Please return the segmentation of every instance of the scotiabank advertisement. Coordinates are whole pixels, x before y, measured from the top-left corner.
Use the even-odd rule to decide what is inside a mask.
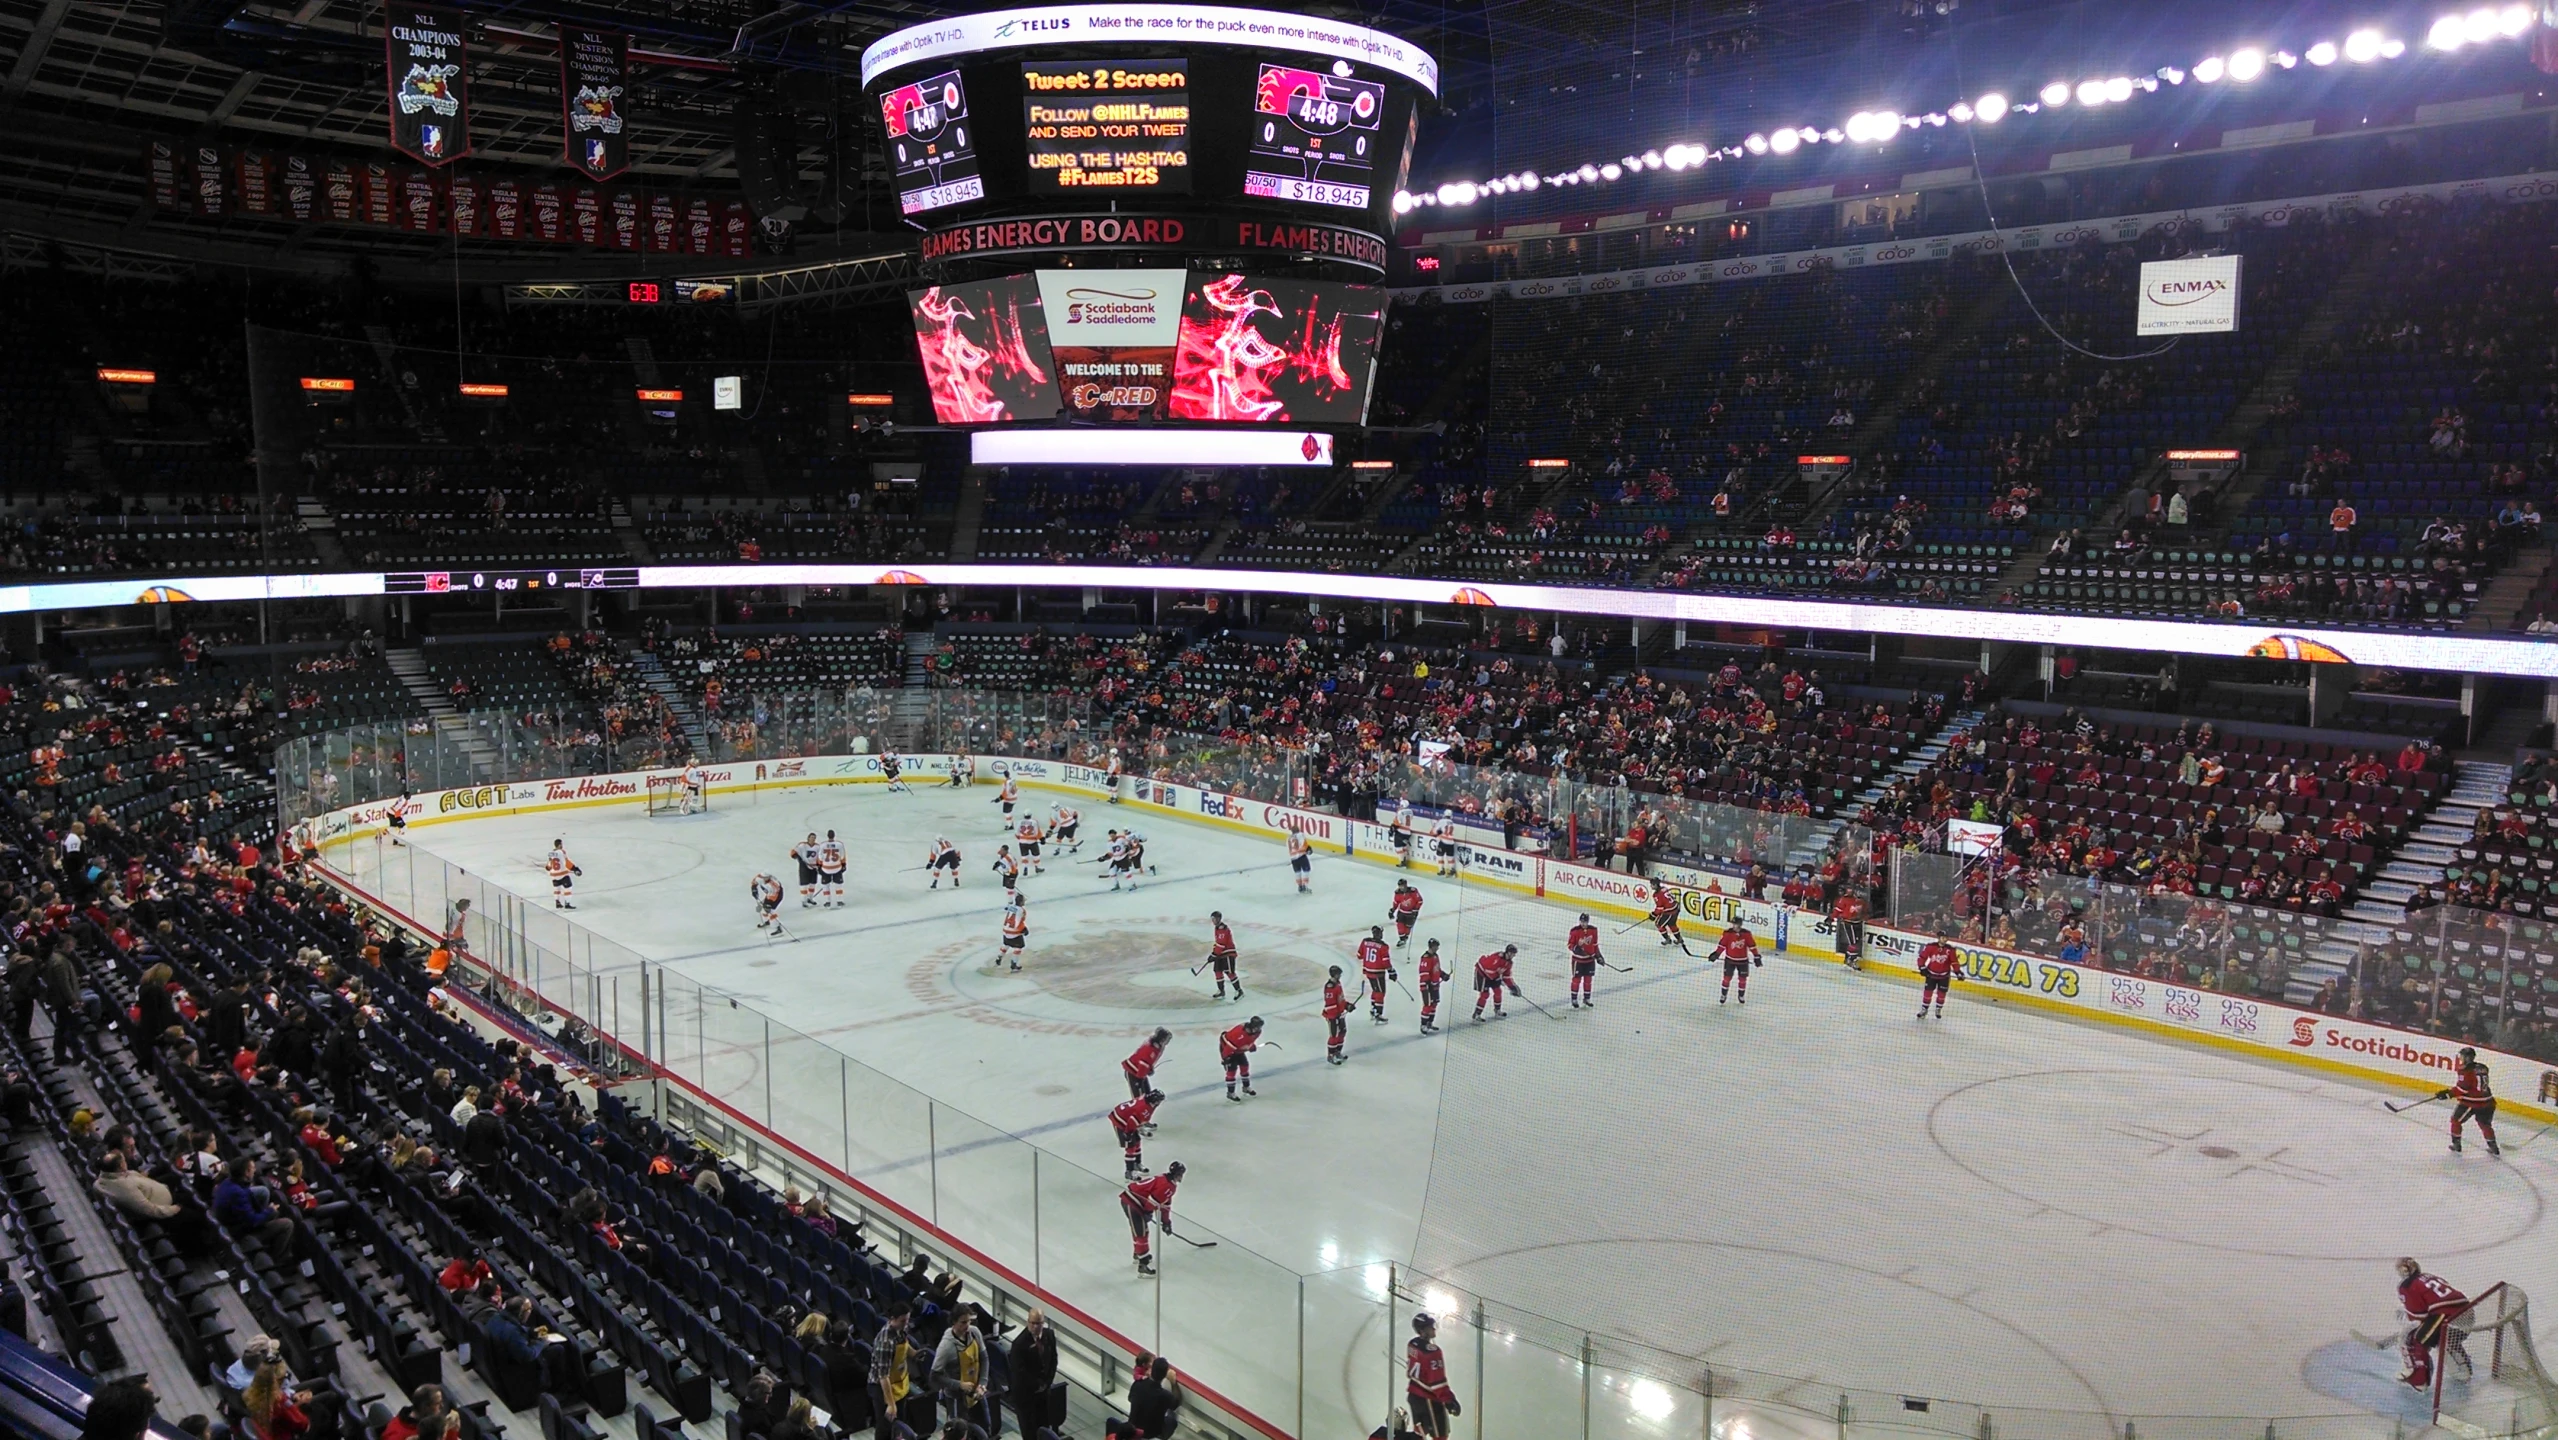
[[[2267,1057],[2437,1088],[2449,1086],[2462,1042],[2301,1009],[2276,1002],[2076,965],[2046,957],[1958,943],[1962,981],[1992,996],[2075,1012],[2155,1031],[2186,1035]],[[2526,1057],[2480,1048],[2480,1057],[2491,1069],[2502,1106],[2545,1120],[2555,1115],[2545,1098],[2558,1084],[2558,1070]],[[1916,955],[1929,936],[1873,925],[1866,932],[1867,968],[1914,972]]]
[[[1048,326],[1062,412],[1072,418],[1106,423],[1163,419],[1174,387],[1174,364],[1187,274],[1179,269],[1041,270],[1036,277]]]

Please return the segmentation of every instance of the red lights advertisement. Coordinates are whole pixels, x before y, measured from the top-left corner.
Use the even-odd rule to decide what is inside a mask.
[[[1184,302],[1168,414],[1182,420],[1307,424],[1362,423],[1382,324],[1384,293],[1372,287],[1254,279],[1237,273],[1196,280]]]
[[[910,295],[910,307],[927,384],[937,420],[945,424],[978,424],[1052,418],[1059,408],[1047,327],[1036,278],[1024,275],[929,289]]]

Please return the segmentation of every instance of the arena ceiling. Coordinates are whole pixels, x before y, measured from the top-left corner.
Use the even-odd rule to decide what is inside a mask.
[[[378,155],[387,149],[379,0],[0,0],[0,223],[16,232],[132,246],[223,242],[222,223],[153,211],[140,157],[147,142],[218,143]],[[855,250],[903,241],[874,199],[886,182],[853,96],[858,54],[874,38],[934,15],[987,7],[908,0],[458,0],[481,29],[473,51],[473,136],[481,165],[524,167],[526,179],[557,171],[560,121],[552,32],[559,21],[627,29],[652,62],[637,68],[631,100],[633,179],[646,186],[724,190],[737,184],[736,113],[741,103],[769,104],[796,115],[802,175],[811,186],[835,185],[843,221],[832,244]],[[1809,89],[1845,73],[1887,75],[1933,48],[1949,23],[1990,38],[2017,26],[2066,35],[2081,12],[2166,21],[2178,0],[2147,8],[2058,0],[1371,0],[1282,6],[1388,28],[1433,49],[1445,66],[1445,115],[1492,107],[1532,116],[1537,105],[1608,105],[1639,121]],[[443,248],[434,239],[306,226],[285,247],[426,257]],[[1533,126],[1508,131],[1533,145]]]

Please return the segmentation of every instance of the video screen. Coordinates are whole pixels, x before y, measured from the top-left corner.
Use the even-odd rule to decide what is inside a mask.
[[[920,82],[897,87],[881,95],[883,118],[902,213],[911,215],[984,198],[985,190],[970,129],[970,118],[960,73],[953,69]]]
[[[1043,270],[1037,274],[1059,387],[1061,412],[1071,419],[1114,423],[1164,419],[1188,279],[1185,270],[1177,269]]]
[[[1385,295],[1375,287],[1282,280],[1258,280],[1239,274],[1196,276],[1185,298],[1176,347],[1169,415],[1183,420],[1318,424],[1362,424],[1382,325]]]
[[[980,424],[1053,418],[1058,408],[1049,338],[1036,277],[1024,275],[926,289],[909,296],[920,355],[936,417],[943,424]]]
[[[1335,62],[1329,72],[1271,63],[1261,64],[1253,98],[1252,133],[1243,191],[1251,197],[1365,210],[1373,199],[1373,174],[1387,94],[1383,82],[1358,77],[1348,62]]]
[[[1096,191],[1160,194],[1190,192],[1190,107],[1188,66],[1186,60],[1134,60],[1120,63],[1026,62],[1022,65],[1029,191],[1039,194],[1078,194]]]

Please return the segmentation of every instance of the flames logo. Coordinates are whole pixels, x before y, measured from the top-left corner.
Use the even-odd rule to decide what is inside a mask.
[[[195,597],[174,586],[154,585],[145,588],[137,595],[135,603],[155,604],[192,602]]]
[[[1453,593],[1449,603],[1461,605],[1493,607],[1498,603],[1486,592],[1476,587],[1462,587]]]
[[[399,85],[396,102],[401,114],[413,116],[426,110],[445,117],[456,116],[461,105],[452,85],[461,67],[455,64],[428,65],[413,63]]]
[[[880,574],[872,583],[879,585],[922,585],[930,583],[924,576],[917,572],[903,569],[891,569]]]
[[[2251,658],[2268,658],[2303,661],[2315,663],[2351,663],[2348,656],[2325,642],[2303,636],[2287,634],[2272,634],[2257,641],[2244,653]]]

